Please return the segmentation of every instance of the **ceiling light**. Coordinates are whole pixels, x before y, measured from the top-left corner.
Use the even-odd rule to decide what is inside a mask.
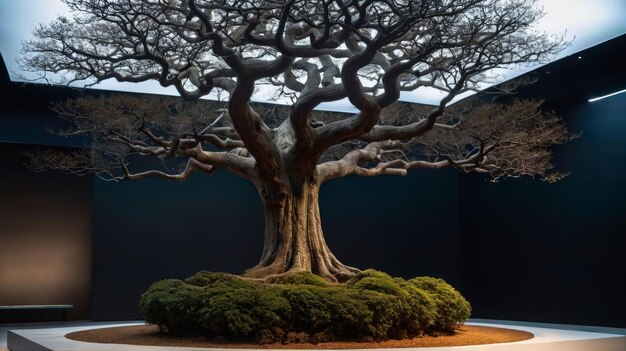
[[[589,102],[593,102],[617,95],[626,92],[626,89],[619,91],[606,95],[600,97],[594,98],[588,100]]]

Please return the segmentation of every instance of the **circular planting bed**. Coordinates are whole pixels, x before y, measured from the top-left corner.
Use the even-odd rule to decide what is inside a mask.
[[[373,270],[364,270],[345,283],[332,283],[311,273],[299,272],[259,281],[223,273],[200,272],[184,280],[168,279],[155,283],[141,297],[140,310],[146,322],[158,326],[160,330],[179,336],[195,335],[204,337],[210,340],[218,337],[233,342],[252,342],[258,344],[309,342],[317,343],[339,341],[374,341],[412,339],[417,336],[450,334],[466,321],[471,311],[470,304],[451,286],[441,279],[426,277],[419,277],[407,280],[392,277],[385,273]]]
[[[462,325],[470,316],[471,306],[458,291],[441,279],[426,277],[407,279],[395,277],[375,270],[364,270],[343,283],[330,282],[312,273],[302,272],[268,277],[262,280],[246,278],[225,273],[199,272],[183,280],[167,279],[155,283],[142,295],[139,306],[147,325],[98,329],[68,334],[69,339],[88,342],[145,345],[237,348],[290,349],[387,348],[476,345],[518,341],[533,338],[532,334],[523,331]]]
[[[526,340],[533,338],[533,334],[525,331],[479,326],[462,326],[453,333],[436,336],[421,336],[410,339],[363,342],[344,342],[338,341],[319,343],[302,342],[261,344],[238,342],[228,342],[219,338],[208,340],[202,337],[184,337],[161,333],[156,325],[140,325],[136,326],[115,327],[86,330],[68,334],[66,337],[72,340],[88,342],[159,346],[204,347],[209,348],[262,349],[355,349],[378,348],[429,347],[460,346],[475,345],[512,342]]]

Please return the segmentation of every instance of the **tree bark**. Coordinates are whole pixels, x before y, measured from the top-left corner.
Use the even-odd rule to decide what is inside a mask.
[[[318,199],[319,191],[319,185],[315,183],[305,183],[295,192],[283,189],[277,193],[265,193],[262,189],[260,192],[264,202],[265,214],[265,236],[263,252],[259,264],[245,272],[244,276],[254,278],[265,278],[278,276],[293,272],[311,272],[334,282],[344,282],[360,270],[342,264],[331,252],[324,239],[321,223]]]

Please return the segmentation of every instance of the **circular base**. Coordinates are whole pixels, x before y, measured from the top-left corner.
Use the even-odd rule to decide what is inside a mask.
[[[470,325],[496,327],[528,331],[536,336],[531,339],[518,342],[456,347],[410,348],[405,350],[458,351],[562,351],[583,350],[606,351],[626,351],[626,330],[621,329],[609,328],[557,325],[519,322],[503,322],[491,320],[475,320],[466,324]],[[172,346],[146,346],[92,343],[70,340],[64,336],[70,333],[98,328],[118,326],[146,325],[140,321],[134,322],[100,323],[92,322],[61,326],[50,325],[23,329],[12,329],[7,331],[7,344],[9,349],[13,351],[30,351],[37,350],[60,351],[118,351],[122,349],[126,351],[172,351]],[[177,348],[182,351],[201,351],[207,349],[187,347]],[[236,351],[245,351],[241,349]]]
[[[139,325],[86,330],[71,333],[65,336],[72,340],[96,343],[125,344],[135,345],[191,347],[218,348],[257,349],[351,349],[433,347],[479,345],[519,341],[531,339],[535,336],[529,332],[518,330],[481,326],[473,326],[465,325],[450,335],[430,336],[422,336],[411,339],[364,342],[356,342],[338,341],[319,343],[298,342],[283,344],[279,343],[263,344],[239,342],[228,342],[217,340],[207,340],[201,337],[181,337],[160,333],[158,327],[151,325]]]

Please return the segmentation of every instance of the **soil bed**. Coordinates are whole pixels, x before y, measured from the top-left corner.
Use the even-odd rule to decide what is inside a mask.
[[[390,340],[379,342],[330,342],[315,344],[310,343],[270,344],[261,345],[252,343],[224,342],[209,341],[201,337],[180,337],[159,333],[158,327],[151,325],[116,327],[86,330],[67,334],[66,337],[72,340],[97,343],[108,343],[157,346],[171,346],[221,348],[252,349],[348,349],[428,347],[461,346],[511,342],[532,339],[534,334],[528,332],[508,329],[478,326],[463,326],[452,335],[432,336],[425,336],[402,340]]]

